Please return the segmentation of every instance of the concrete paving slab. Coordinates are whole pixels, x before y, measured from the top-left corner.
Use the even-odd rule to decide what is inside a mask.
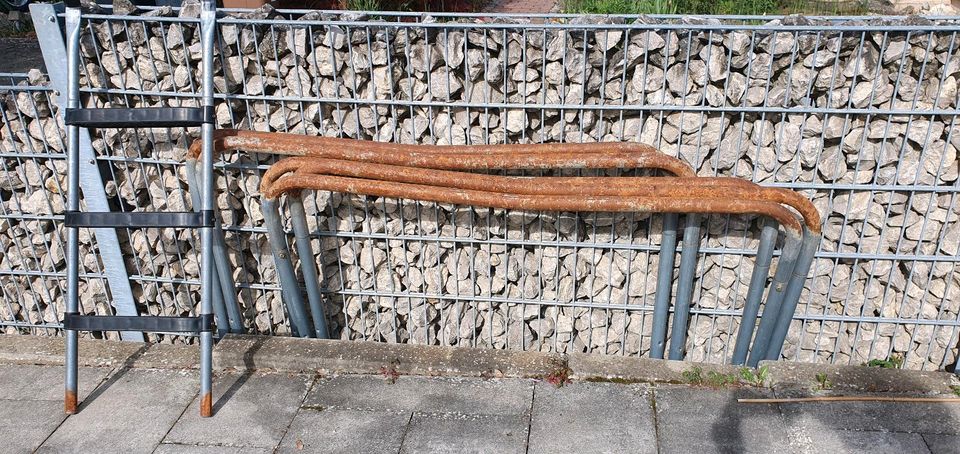
[[[529,443],[529,453],[577,452],[582,453],[619,452],[656,453],[656,433],[652,395],[645,386],[607,383],[591,383],[575,382],[558,388],[546,383],[538,383],[535,391]]]
[[[727,389],[700,388],[687,386],[662,386],[654,391],[660,453],[691,453],[734,452],[741,453],[752,452],[768,454],[793,452],[788,443],[787,428],[775,404],[738,404],[736,398],[748,398],[770,397],[768,393],[749,388]]]
[[[960,434],[960,405],[945,403],[873,402],[819,402],[811,404],[780,404],[781,410],[789,425],[807,428],[811,431],[828,430],[875,431],[942,434]]]
[[[274,450],[265,448],[233,447],[202,445],[195,445],[173,444],[164,443],[159,445],[153,454],[252,454],[270,454]]]
[[[63,406],[61,402],[49,401],[38,401],[6,400],[0,399],[0,439],[2,443],[1,451],[13,454],[22,453],[32,453],[56,429],[66,416],[63,412]]]
[[[924,434],[923,438],[931,454],[952,454],[960,451],[960,436],[952,435],[946,435]]]
[[[197,393],[199,382],[198,373],[191,371],[140,369],[120,370],[93,392],[81,405],[79,413],[68,418],[40,448],[38,452],[99,452],[150,453],[156,447]]]
[[[64,394],[64,371],[63,367],[28,365],[0,365],[0,399],[29,400],[41,400],[62,401]],[[114,369],[107,367],[84,367],[79,369],[78,385],[79,383],[79,399],[82,400],[108,376]]]
[[[447,453],[451,454],[474,453],[524,453],[527,438],[528,420],[526,416],[459,415],[455,414],[445,415],[414,413],[400,449],[400,453]]]
[[[278,448],[277,453],[298,453],[302,452],[335,453],[393,454],[398,452],[412,414],[406,412],[340,410],[326,410],[320,411],[304,409],[297,414]]]
[[[228,446],[273,448],[279,444],[288,426],[293,419],[303,399],[313,380],[313,376],[290,374],[278,374],[249,373],[245,374],[226,374],[216,377],[213,388],[214,416],[210,418],[199,418],[199,402],[195,400],[165,438],[163,442],[185,444],[212,444]]]
[[[479,415],[524,415],[529,413],[533,390],[533,380],[461,378],[440,378],[401,376],[392,385],[380,376],[343,375],[317,381],[304,402],[305,407],[364,410],[417,411],[424,413],[449,413]]]
[[[814,454],[860,453],[881,454],[930,454],[921,434],[912,434],[888,432],[829,430],[815,432],[804,431],[808,434],[800,443],[794,442],[793,446],[797,447],[799,452]]]

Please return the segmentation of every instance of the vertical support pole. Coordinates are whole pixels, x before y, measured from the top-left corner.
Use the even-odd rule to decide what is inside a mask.
[[[751,351],[746,364],[751,367],[756,367],[761,359],[764,359],[777,321],[787,284],[794,270],[800,249],[801,238],[797,232],[787,230],[787,236],[773,280],[768,291],[767,298]]]
[[[67,108],[79,108],[79,50],[80,10],[75,8],[69,8],[66,13],[66,30],[69,47],[67,54]],[[78,289],[79,267],[78,227],[66,227],[67,244],[66,258],[67,272],[66,311],[69,315],[79,313]],[[77,413],[78,365],[78,332],[74,330],[66,330],[65,385],[64,408],[67,414]],[[79,159],[78,126],[67,126],[67,144],[68,190],[66,211],[79,211]]]
[[[820,241],[819,235],[815,235],[809,230],[805,228],[803,234],[803,239],[799,254],[783,298],[783,303],[777,318],[777,322],[764,358],[768,360],[777,360],[780,356],[785,339],[808,274]]]
[[[73,49],[73,61],[71,62],[61,32],[56,10],[63,4],[33,3],[29,8],[51,84],[59,95],[53,99],[59,103],[66,96],[68,104],[71,93],[74,100],[73,107],[79,107],[79,66],[81,62],[79,49],[80,33],[80,12],[75,12],[74,25],[67,24],[67,39]],[[99,256],[103,263],[103,271],[106,276],[115,315],[126,316],[139,316],[136,306],[116,230],[112,228],[93,228],[93,232],[97,242]],[[74,150],[75,168],[79,179],[66,189],[73,194],[79,187],[88,210],[102,212],[110,211],[103,181],[91,143],[89,132],[85,129],[68,126],[68,149]],[[121,331],[121,338],[126,341],[144,342],[143,333],[134,331]],[[60,105],[59,115],[64,115],[67,105]],[[67,210],[79,209],[79,204],[70,209],[68,196]],[[70,78],[70,71],[74,71],[72,82]]]
[[[663,359],[665,349],[671,292],[676,251],[678,219],[679,215],[675,213],[666,213],[663,217],[663,223],[659,261],[651,342],[650,357],[657,359]]]
[[[264,198],[261,207],[267,232],[268,239],[276,267],[278,277],[281,284],[281,294],[290,319],[291,330],[295,336],[308,337],[313,337],[312,332],[291,260],[289,247],[286,240],[286,234],[281,224],[278,200]]]
[[[213,62],[214,58],[213,51],[216,29],[216,8],[214,0],[203,0],[201,12],[202,80],[202,106],[205,110],[214,108]],[[208,317],[212,314],[214,291],[213,279],[216,272],[212,253],[214,228],[210,226],[201,228],[201,317]],[[213,140],[214,124],[208,118],[201,128],[202,149],[201,158],[201,170],[202,194],[201,210],[212,214],[215,205],[213,163]],[[200,417],[212,417],[212,363],[213,333],[207,328],[200,333],[201,362],[200,367],[201,380],[200,389]]]
[[[772,220],[766,220],[761,231],[760,242],[747,294],[739,332],[737,336],[732,361],[733,365],[742,365],[745,361],[754,330],[762,296],[771,265],[773,251],[778,234],[778,223]]]
[[[693,281],[695,276],[697,257],[699,249],[700,233],[699,227],[700,221],[699,216],[695,214],[687,214],[681,257],[673,326],[670,338],[669,360],[682,360],[683,356],[693,290]]]
[[[229,332],[228,327],[230,326],[229,319],[223,296],[225,293],[222,285],[220,279],[212,279],[213,291],[213,311],[216,315],[217,319],[217,335],[221,338]],[[187,186],[190,191],[190,199],[193,203],[194,211],[200,211],[200,206],[203,204],[200,192],[204,189],[197,178],[197,164],[196,160],[188,159],[184,169],[187,175]],[[214,256],[215,265],[219,271],[220,264]]]
[[[297,194],[290,194],[287,198],[295,236],[296,246],[304,279],[308,300],[317,337],[323,339],[329,338],[325,314],[322,305],[322,296],[319,284],[319,276],[315,261],[315,255],[311,243],[302,198]]]

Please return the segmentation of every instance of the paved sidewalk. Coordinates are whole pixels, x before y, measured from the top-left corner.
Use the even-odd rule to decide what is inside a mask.
[[[771,388],[740,387],[719,389],[673,384],[631,384],[578,380],[559,388],[543,381],[525,378],[438,377],[401,375],[393,382],[381,374],[305,373],[250,370],[230,364],[230,349],[257,338],[239,338],[218,344],[219,366],[214,385],[214,418],[198,418],[198,373],[195,369],[196,348],[101,342],[80,343],[83,365],[80,374],[81,411],[67,418],[62,412],[62,366],[50,363],[57,359],[56,342],[45,341],[33,346],[28,338],[2,336],[0,350],[0,452],[247,453],[349,452],[544,453],[572,452],[703,453],[960,453],[960,403],[853,402],[794,404],[748,404],[735,401],[740,397],[769,397],[794,394],[798,389],[777,384],[790,382],[791,374],[780,371]],[[397,346],[273,339],[255,344],[274,359],[280,350],[338,349],[337,362],[362,349],[367,359]],[[939,389],[950,382],[936,382],[950,376],[896,371]],[[403,347],[408,351],[434,352],[432,347]],[[256,363],[259,352],[245,352],[249,364]],[[866,376],[884,375],[878,371],[865,369]],[[417,367],[411,356],[406,356],[407,367]],[[676,364],[658,361],[643,364]]]
[[[953,404],[858,403],[785,405],[737,404],[736,397],[768,396],[773,393],[747,388],[720,390],[682,386],[575,382],[561,388],[530,379],[440,378],[401,376],[394,384],[377,375],[316,376],[300,374],[220,373],[215,382],[215,417],[201,420],[197,407],[197,373],[192,370],[85,368],[81,371],[83,404],[79,414],[64,418],[60,399],[62,368],[57,366],[0,365],[0,436],[3,452],[248,453],[285,452],[450,452],[554,453],[558,452],[721,453],[744,452],[783,453],[803,452],[954,453],[960,446],[960,406]]]

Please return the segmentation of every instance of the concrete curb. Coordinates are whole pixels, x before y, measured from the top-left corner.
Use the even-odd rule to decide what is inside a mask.
[[[418,345],[241,335],[227,335],[214,348],[214,367],[219,370],[268,370],[287,373],[366,374],[398,373],[402,375],[539,378],[562,372],[574,380],[649,383],[689,383],[683,373],[699,368],[704,378],[712,372],[737,376],[741,368],[736,366],[577,353],[568,355],[552,353]],[[921,396],[954,394],[951,387],[960,385],[957,375],[948,372],[883,369],[870,367],[782,362],[762,362],[769,370],[767,385],[780,397],[882,393]],[[197,369],[199,351],[194,345],[166,345],[97,340],[80,340],[80,366],[95,367],[124,367],[170,369]],[[0,336],[0,364],[63,365],[63,339],[58,337],[18,336]],[[819,389],[817,375],[823,373],[831,383],[830,389]]]
[[[873,393],[898,394],[914,396],[937,395],[950,395],[955,394],[950,387],[960,385],[960,381],[955,374],[941,371],[920,371],[857,366],[765,361],[760,366],[767,366],[770,372],[769,386],[781,397],[801,397],[823,395],[836,395]],[[817,374],[821,374],[830,382],[827,389],[822,388],[817,378]]]
[[[436,376],[479,376],[540,377],[558,369],[565,363],[562,355],[548,353],[401,344],[389,344],[374,342],[346,342],[335,340],[305,339],[299,338],[229,335],[220,341],[214,351],[214,366],[219,369],[269,369],[288,372],[307,372],[357,374],[377,374],[384,368],[402,374]]]

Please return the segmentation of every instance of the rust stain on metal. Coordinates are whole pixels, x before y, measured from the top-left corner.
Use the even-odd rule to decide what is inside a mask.
[[[570,194],[522,194],[476,189],[464,189],[462,184],[451,187],[386,180],[296,172],[286,174],[279,178],[264,179],[261,191],[266,198],[275,198],[287,192],[311,189],[384,197],[507,209],[550,211],[595,211],[628,212],[753,214],[769,216],[782,224],[785,228],[799,233],[802,228],[796,216],[778,203],[753,200],[745,200],[728,197],[722,188],[697,196],[678,196],[670,190],[681,190],[681,185],[674,188],[660,186],[644,191],[644,195],[618,194],[597,195],[592,193]],[[436,173],[419,169],[420,174]],[[460,174],[465,179],[475,174]],[[617,180],[613,176],[607,180]]]
[[[211,417],[213,413],[212,410],[212,393],[207,393],[202,396],[200,403],[200,417]]]
[[[214,139],[215,152],[237,150],[293,156],[276,162],[263,176],[261,191],[267,197],[274,198],[287,191],[311,189],[502,208],[556,211],[632,211],[651,212],[757,214],[770,216],[792,231],[801,231],[797,215],[779,204],[784,204],[797,211],[810,231],[820,233],[822,219],[813,204],[800,194],[785,189],[764,187],[737,178],[698,177],[689,165],[643,144],[614,142],[578,144],[525,144],[448,146],[399,144],[291,134],[235,130],[217,130]],[[462,172],[471,170],[518,169],[608,169],[613,168],[650,168],[668,171],[677,177],[510,177]],[[187,155],[194,160],[200,153],[200,142],[195,142]]]
[[[512,177],[437,170],[426,171],[419,168],[318,158],[292,157],[279,161],[266,172],[262,179],[261,192],[270,197],[271,189],[276,180],[286,175],[328,175],[441,187],[465,189],[511,194],[540,195],[647,197],[670,197],[694,199],[715,199],[733,204],[739,201],[775,202],[789,205],[801,214],[809,228],[816,232],[820,232],[820,217],[816,209],[808,199],[792,191],[779,188],[765,188],[748,181],[732,178],[677,177],[673,178],[655,177]]]
[[[683,161],[666,155],[645,144],[612,142],[580,144],[561,143],[533,144],[441,146],[433,145],[410,145],[291,134],[233,130],[217,130],[214,139],[214,152],[236,150],[294,156],[307,156],[437,169],[463,170],[519,169],[650,168],[661,169],[679,176],[695,176],[693,169]],[[201,151],[199,142],[193,142],[188,153],[188,159],[197,159]]]
[[[78,401],[76,393],[72,391],[65,391],[64,404],[64,410],[66,414],[77,414]]]

